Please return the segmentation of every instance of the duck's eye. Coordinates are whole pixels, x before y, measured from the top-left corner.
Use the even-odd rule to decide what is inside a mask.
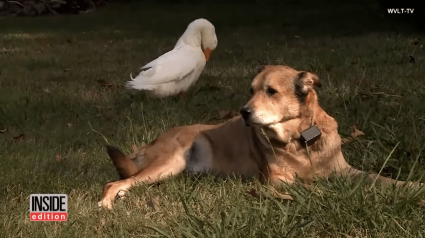
[[[266,91],[268,95],[272,96],[273,95],[277,93],[278,92],[274,89],[270,87],[268,87]]]
[[[254,93],[254,92],[253,88],[250,88],[250,94],[253,95]]]

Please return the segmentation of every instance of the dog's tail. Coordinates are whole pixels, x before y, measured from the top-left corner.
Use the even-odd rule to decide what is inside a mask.
[[[120,177],[120,179],[125,179],[130,177],[134,175],[138,172],[138,170],[137,166],[133,160],[127,156],[117,148],[109,145],[106,146],[107,152],[117,170]]]

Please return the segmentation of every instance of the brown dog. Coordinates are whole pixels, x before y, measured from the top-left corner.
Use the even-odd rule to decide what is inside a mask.
[[[274,185],[282,182],[293,183],[297,177],[306,182],[312,182],[315,177],[330,178],[335,174],[354,175],[363,175],[371,181],[378,181],[388,184],[394,183],[401,186],[404,182],[360,171],[351,167],[345,160],[341,151],[341,139],[337,130],[337,122],[319,106],[317,95],[313,86],[321,86],[318,76],[309,72],[299,71],[286,66],[266,66],[253,80],[251,90],[252,97],[241,110],[241,115],[219,125],[192,125],[175,128],[165,133],[149,144],[132,154],[127,156],[114,147],[107,147],[107,151],[119,173],[121,180],[109,183],[105,186],[100,206],[112,208],[114,200],[118,193],[124,192],[139,183],[153,183],[185,171],[196,173],[208,172],[223,176],[235,174],[245,177],[256,177],[263,181],[271,181]]]

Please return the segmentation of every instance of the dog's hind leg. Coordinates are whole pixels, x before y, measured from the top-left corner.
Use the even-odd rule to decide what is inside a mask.
[[[160,159],[151,160],[151,162],[134,175],[121,181],[111,182],[105,185],[102,198],[98,205],[111,209],[115,198],[119,192],[121,196],[132,187],[138,184],[143,183],[151,184],[165,179],[171,176],[176,175],[180,173],[185,169],[186,163],[184,156],[184,153],[179,153],[171,157]]]

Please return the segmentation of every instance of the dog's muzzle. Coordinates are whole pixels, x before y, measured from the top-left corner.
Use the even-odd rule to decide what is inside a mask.
[[[241,117],[242,115],[243,122],[245,126],[249,126],[251,125],[250,121],[252,113],[252,109],[249,107],[246,106],[244,107],[240,110]]]

